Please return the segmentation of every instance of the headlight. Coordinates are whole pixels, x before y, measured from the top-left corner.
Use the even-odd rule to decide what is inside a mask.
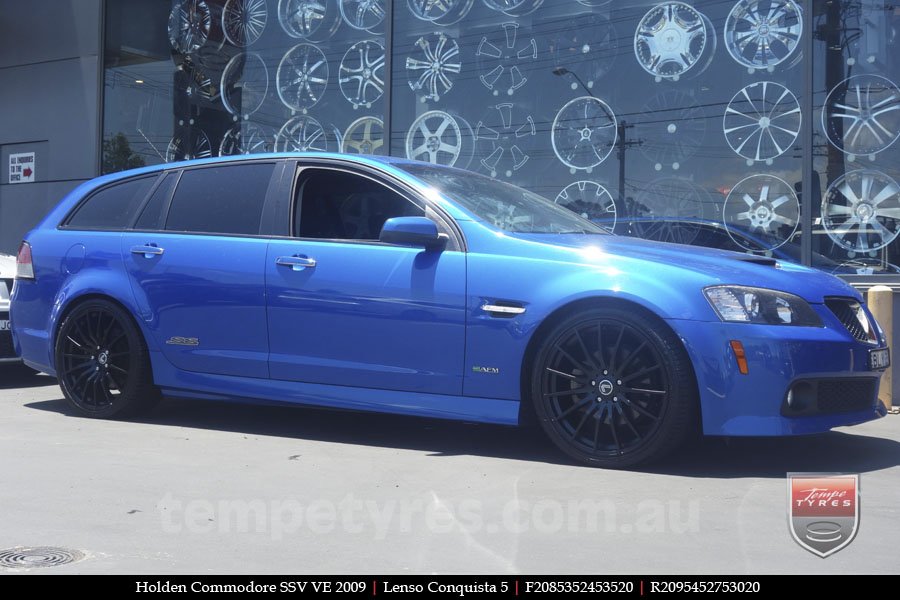
[[[772,290],[739,286],[716,286],[703,289],[708,300],[720,318],[726,322],[737,322],[778,325],[812,326],[819,327],[823,326],[821,319],[805,300],[793,294]]]

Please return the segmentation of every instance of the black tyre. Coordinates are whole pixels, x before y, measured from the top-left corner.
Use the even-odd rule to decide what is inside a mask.
[[[537,418],[550,439],[568,455],[587,465],[610,468],[628,468],[666,456],[679,447],[693,430],[695,411],[698,405],[696,384],[689,358],[677,337],[661,323],[636,311],[611,308],[585,311],[564,319],[544,336],[534,361],[531,377],[531,395]]]
[[[154,386],[148,352],[141,333],[128,313],[114,303],[100,299],[86,301],[73,309],[65,318],[59,330],[56,343],[56,364],[59,383],[66,399],[84,416],[99,418],[122,418],[136,415],[152,407],[160,396],[158,389]]]

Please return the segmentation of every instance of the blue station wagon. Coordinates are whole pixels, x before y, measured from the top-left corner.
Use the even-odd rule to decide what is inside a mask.
[[[279,402],[505,424],[536,423],[563,452],[588,465],[625,468],[668,455],[694,432],[722,436],[807,434],[867,421],[885,415],[877,396],[880,372],[890,363],[885,338],[857,291],[832,275],[764,257],[617,236],[531,192],[474,173],[400,159],[317,154],[283,154],[207,160],[145,168],[98,178],[75,189],[24,239],[19,252],[10,320],[16,347],[28,365],[58,377],[65,398],[85,417],[126,417],[147,409],[161,396]]]

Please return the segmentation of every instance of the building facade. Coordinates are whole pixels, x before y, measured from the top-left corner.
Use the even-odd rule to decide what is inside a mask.
[[[900,282],[900,54],[900,6],[892,0],[697,0],[686,2],[593,0],[64,0],[32,2],[26,15],[18,2],[0,0],[0,251],[13,252],[22,234],[73,185],[100,173],[197,157],[273,151],[311,150],[390,154],[472,169],[531,189],[621,234],[757,253],[811,265],[864,285]]]

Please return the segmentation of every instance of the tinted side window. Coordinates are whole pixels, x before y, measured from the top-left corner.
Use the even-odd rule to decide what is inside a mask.
[[[167,202],[173,190],[178,178],[177,173],[169,173],[161,183],[157,187],[146,204],[134,227],[136,230],[155,230],[161,228],[165,216],[163,212],[167,206]]]
[[[390,218],[404,216],[424,216],[424,209],[376,181],[362,176],[335,170],[319,169],[309,169],[301,172],[297,187],[294,218],[294,236],[308,238],[360,240],[378,240],[384,221]]]
[[[184,171],[175,193],[166,223],[165,230],[228,234],[257,234],[267,190],[274,168],[274,163],[227,165],[188,170]]]
[[[75,213],[68,219],[66,226],[73,228],[98,229],[123,229],[130,224],[134,214],[149,191],[156,178],[155,175],[131,180],[109,186],[100,190],[92,195],[76,209]]]

